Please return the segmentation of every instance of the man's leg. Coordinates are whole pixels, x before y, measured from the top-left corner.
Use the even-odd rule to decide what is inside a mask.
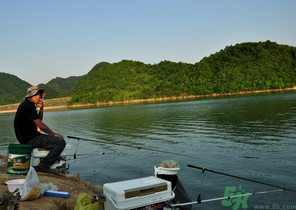
[[[40,136],[36,137],[27,143],[33,146],[33,148],[44,148],[51,149],[47,156],[40,162],[39,167],[47,169],[49,169],[54,163],[60,155],[64,149],[66,145],[66,144],[65,140],[51,135],[41,134]]]

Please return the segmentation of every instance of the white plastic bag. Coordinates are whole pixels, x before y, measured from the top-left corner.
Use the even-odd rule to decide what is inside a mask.
[[[51,183],[42,183],[41,186],[43,189],[43,190],[47,190],[58,191],[59,189],[56,185],[52,185],[54,184],[50,182]]]
[[[25,181],[21,189],[20,188],[20,193],[21,197],[20,201],[33,200],[37,199],[40,197],[42,197],[44,190],[40,184],[38,176],[34,168],[30,166],[30,169],[28,173]]]

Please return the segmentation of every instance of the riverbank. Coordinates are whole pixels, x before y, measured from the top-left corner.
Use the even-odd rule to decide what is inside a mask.
[[[94,104],[88,103],[90,104],[87,104],[67,105],[67,102],[71,100],[71,97],[60,98],[54,99],[50,99],[44,100],[45,110],[52,110],[65,108],[70,107],[96,106],[104,105],[108,105],[108,106],[116,104],[140,103],[143,102],[159,102],[173,100],[182,100],[198,98],[205,97],[214,97],[219,96],[236,95],[240,95],[256,93],[273,92],[281,91],[296,90],[296,86],[291,88],[271,89],[264,90],[248,91],[244,91],[229,93],[225,93],[217,94],[217,93],[205,95],[187,95],[168,97],[161,98],[141,99],[132,100],[120,101],[112,102],[114,101],[104,102],[98,102]],[[19,104],[11,104],[9,105],[4,105],[0,106],[0,114],[3,113],[15,113]]]
[[[71,97],[63,97],[65,98],[48,99],[44,100],[44,108],[45,110],[54,109],[63,108],[68,107],[67,102],[71,100]],[[14,104],[4,105],[0,106],[0,113],[11,113],[16,112],[17,109],[20,103],[18,103]]]
[[[221,93],[219,94],[217,93],[205,95],[188,95],[176,96],[160,98],[140,99],[123,101],[119,101],[113,102],[114,101],[104,102],[98,102],[95,104],[91,104],[75,105],[69,106],[71,107],[82,106],[101,105],[124,104],[127,103],[150,102],[164,101],[175,100],[182,100],[198,98],[207,97],[227,96],[230,95],[240,95],[256,93],[273,92],[281,91],[296,90],[296,86],[291,88],[271,89],[264,90],[248,91],[244,91],[229,93]]]
[[[69,198],[65,198],[49,196],[44,196],[35,200],[19,202],[19,209],[24,210],[38,210],[42,209],[51,210],[73,210],[75,207],[75,203],[79,195],[83,193],[86,193],[91,195],[96,194],[102,194],[102,187],[98,185],[94,186],[89,182],[84,181],[80,179],[79,174],[76,175],[76,177],[69,175],[57,175],[39,172],[37,173],[40,183],[50,183],[50,182],[58,187],[60,191],[65,192],[69,192],[70,194]],[[7,164],[3,165],[5,166],[0,166],[0,196],[3,196],[4,192],[8,190],[7,186],[5,183],[6,181],[16,179],[25,179],[27,176],[20,176],[7,174]],[[0,155],[1,161],[7,163],[7,156]],[[100,209],[104,210],[103,205],[103,201],[100,201],[101,207]]]

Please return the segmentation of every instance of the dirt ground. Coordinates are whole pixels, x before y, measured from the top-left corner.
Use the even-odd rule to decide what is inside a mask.
[[[84,181],[80,179],[79,174],[76,175],[76,177],[68,175],[57,175],[40,172],[37,173],[40,183],[50,183],[50,182],[59,187],[59,190],[65,192],[69,192],[70,194],[69,198],[65,198],[49,196],[44,196],[38,199],[30,201],[26,201],[20,202],[20,210],[74,210],[76,200],[81,193],[87,193],[91,195],[97,195],[102,194],[102,186],[94,186],[89,182]],[[25,179],[27,176],[20,176],[7,174],[7,165],[5,164],[4,166],[0,166],[0,196],[3,196],[4,192],[8,190],[7,185],[5,183],[6,181],[16,179]],[[0,154],[0,158],[2,162],[7,162],[7,157]],[[101,199],[99,204],[102,206],[100,209],[104,209],[103,200]]]

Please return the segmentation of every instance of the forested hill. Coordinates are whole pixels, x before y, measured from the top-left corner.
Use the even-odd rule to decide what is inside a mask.
[[[0,105],[19,103],[23,101],[27,93],[27,89],[32,86],[32,85],[27,82],[22,80],[16,76],[6,73],[0,72]],[[38,87],[46,90],[46,95],[45,99],[49,99],[66,96],[69,96],[71,90],[82,76],[73,76],[66,78],[62,78],[56,77],[58,78],[53,79],[46,84],[39,84]]]
[[[47,86],[52,88],[58,92],[61,93],[70,92],[72,89],[83,76],[71,76],[67,78],[65,78],[57,77],[51,80],[46,84]]]
[[[69,104],[84,103],[90,103],[114,101],[122,101],[136,99],[142,99],[168,97],[184,95],[203,95],[207,94],[272,89],[294,87],[296,82],[296,48],[291,46],[278,44],[274,42],[266,41],[267,42],[250,43],[252,42],[237,44],[234,46],[227,46],[221,51],[204,58],[200,62],[193,64],[164,61],[153,65],[135,61],[124,60],[118,63],[107,65],[101,63],[93,67],[93,69],[79,81],[73,89],[74,94]]]
[[[17,76],[6,73],[1,73],[0,71],[0,105],[2,105],[10,103],[17,103],[22,99],[25,97],[27,88],[29,88],[31,85],[27,82],[24,81],[17,77]]]

